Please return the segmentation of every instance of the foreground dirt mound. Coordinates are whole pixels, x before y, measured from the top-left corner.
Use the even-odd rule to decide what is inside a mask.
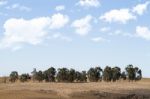
[[[74,93],[70,95],[70,99],[150,99],[150,94],[147,94],[147,91],[146,94],[132,93],[132,92],[127,94],[126,92],[126,94],[120,93],[112,93],[104,92],[92,91],[88,91],[90,92],[75,93]]]

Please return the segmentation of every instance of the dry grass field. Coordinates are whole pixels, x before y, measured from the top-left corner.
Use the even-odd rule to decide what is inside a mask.
[[[3,84],[5,83],[0,83],[0,99],[150,99],[150,79],[142,79],[141,81],[135,82],[125,82],[121,81],[113,83],[114,82],[105,83],[107,82],[87,83],[32,83],[34,82],[20,83],[18,82],[13,84],[9,83]]]

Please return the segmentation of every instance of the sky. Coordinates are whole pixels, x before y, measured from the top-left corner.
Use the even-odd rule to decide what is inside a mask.
[[[83,70],[87,70],[91,67],[100,66],[103,68],[107,65],[112,66],[117,66],[121,67],[123,71],[128,64],[132,64],[142,69],[144,77],[150,77],[150,19],[150,0],[0,0],[0,76],[4,76],[9,75],[10,72],[15,70],[20,73],[28,73],[32,72],[33,68],[37,68],[37,70],[43,70],[47,69],[52,66],[56,68],[66,67],[69,68],[73,68],[80,71]]]

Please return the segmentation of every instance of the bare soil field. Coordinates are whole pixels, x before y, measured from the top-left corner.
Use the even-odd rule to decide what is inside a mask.
[[[15,84],[7,83],[6,84],[2,83],[0,85],[0,99],[150,99],[150,79],[143,79],[143,80],[136,82],[131,82],[125,81],[127,82],[119,81],[114,83],[112,82],[107,83],[105,82],[101,82],[93,83],[95,82],[83,83],[36,83],[32,82],[22,83],[13,83]]]

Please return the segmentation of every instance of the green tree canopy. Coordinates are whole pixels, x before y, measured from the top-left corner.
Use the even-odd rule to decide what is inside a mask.
[[[44,72],[44,79],[48,82],[55,82],[55,78],[56,70],[54,67],[51,67],[45,71]]]
[[[96,82],[100,80],[101,82],[102,76],[101,74],[102,70],[100,67],[94,67],[96,68],[91,68],[89,69],[87,74],[89,79],[89,81],[94,82]]]
[[[10,75],[10,81],[12,82],[16,82],[14,81],[18,80],[18,72],[16,71],[12,71]]]

